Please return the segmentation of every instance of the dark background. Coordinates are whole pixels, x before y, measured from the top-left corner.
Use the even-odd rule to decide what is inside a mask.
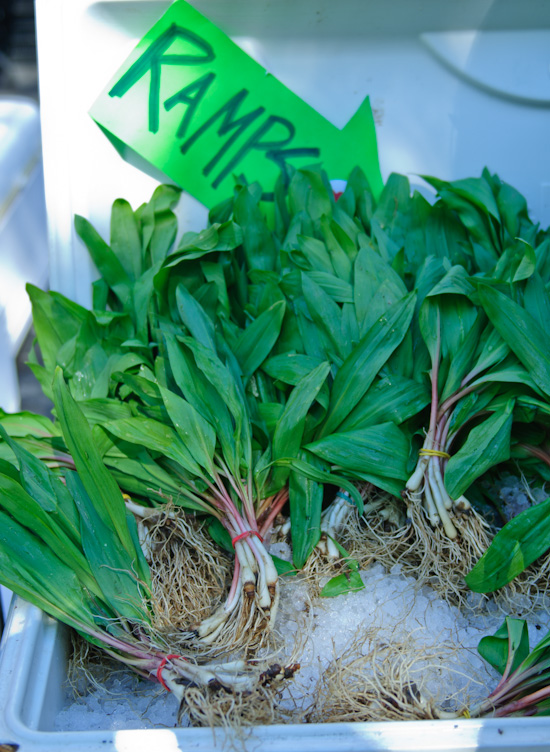
[[[17,93],[29,96],[36,95],[37,89],[36,56],[34,9],[34,0],[0,0],[0,93]]]

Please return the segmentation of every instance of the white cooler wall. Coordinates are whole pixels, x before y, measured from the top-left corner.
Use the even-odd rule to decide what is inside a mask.
[[[15,359],[31,322],[31,306],[25,287],[27,281],[39,286],[47,285],[48,261],[44,191],[41,155],[41,136],[38,104],[29,99],[10,96],[0,96],[0,353],[0,407],[8,411],[18,411],[20,402]]]
[[[550,151],[547,146],[550,98],[550,5],[539,0],[305,0],[192,0],[192,4],[216,23],[271,72],[340,128],[347,122],[366,95],[370,95],[377,125],[381,166],[384,178],[392,171],[408,174],[418,184],[417,174],[431,174],[446,180],[479,175],[485,165],[526,195],[532,214],[546,225],[550,222]],[[36,0],[46,189],[50,230],[51,286],[87,305],[94,272],[73,230],[73,213],[84,214],[107,238],[111,202],[124,196],[135,206],[148,199],[157,182],[124,162],[86,112],[137,42],[170,4],[164,0]],[[200,229],[207,213],[190,196],[184,196],[180,204],[181,230]]]

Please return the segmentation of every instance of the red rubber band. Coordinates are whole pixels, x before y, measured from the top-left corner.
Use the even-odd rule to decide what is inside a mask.
[[[163,686],[165,690],[169,692],[171,691],[164,681],[162,677],[162,670],[166,664],[168,660],[173,659],[181,658],[181,656],[175,654],[171,654],[164,657],[163,658],[157,670],[156,675],[158,682]]]
[[[232,539],[232,544],[234,548],[236,543],[237,542],[252,535],[256,535],[263,544],[264,540],[258,531],[253,530],[249,530],[242,533],[238,535]]]

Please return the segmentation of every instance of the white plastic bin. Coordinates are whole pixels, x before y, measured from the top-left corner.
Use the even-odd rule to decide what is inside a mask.
[[[384,178],[392,171],[408,174],[414,184],[422,173],[448,179],[479,175],[485,165],[526,195],[532,215],[546,225],[550,222],[550,4],[533,0],[298,0],[192,0],[192,4],[216,23],[271,72],[340,128],[347,122],[365,96],[370,95],[377,124],[381,167]],[[111,202],[121,195],[135,206],[150,197],[156,181],[124,162],[87,114],[92,103],[144,33],[170,4],[163,0],[36,0],[46,195],[48,213],[52,287],[87,305],[94,272],[73,230],[73,213],[84,214],[107,238]],[[0,668],[0,740],[21,744],[25,752],[65,750],[214,750],[214,737],[209,729],[64,733],[52,732],[54,713],[60,701],[64,662],[64,629],[19,600],[5,632]],[[270,752],[366,752],[370,750],[519,750],[540,752],[549,748],[550,718],[370,724],[341,724],[259,727],[251,731],[245,747]],[[186,194],[180,203],[180,230],[200,229],[207,212]],[[216,749],[224,746],[219,734]]]

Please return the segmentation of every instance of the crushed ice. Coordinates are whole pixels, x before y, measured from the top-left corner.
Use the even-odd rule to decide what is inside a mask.
[[[306,583],[298,578],[285,578],[277,626],[289,653],[299,635],[308,634],[302,654],[298,659],[301,665],[291,688],[282,701],[293,705],[300,700],[307,706],[313,691],[331,660],[341,655],[359,634],[376,632],[376,641],[388,644],[405,642],[420,657],[423,689],[439,703],[452,696],[456,702],[471,703],[487,695],[498,680],[497,674],[477,655],[477,645],[482,636],[494,633],[504,619],[501,612],[486,608],[482,611],[463,613],[438,598],[428,585],[420,586],[413,577],[402,575],[399,564],[387,572],[377,562],[360,573],[366,589],[334,598],[310,600]],[[55,730],[121,729],[175,726],[178,703],[158,685],[118,671],[105,688],[95,690],[64,708],[57,717]],[[550,617],[539,613],[528,616],[531,646],[535,645],[550,628]],[[470,598],[472,607],[481,605],[480,597],[472,593]],[[282,549],[275,553],[282,557],[288,552]]]

